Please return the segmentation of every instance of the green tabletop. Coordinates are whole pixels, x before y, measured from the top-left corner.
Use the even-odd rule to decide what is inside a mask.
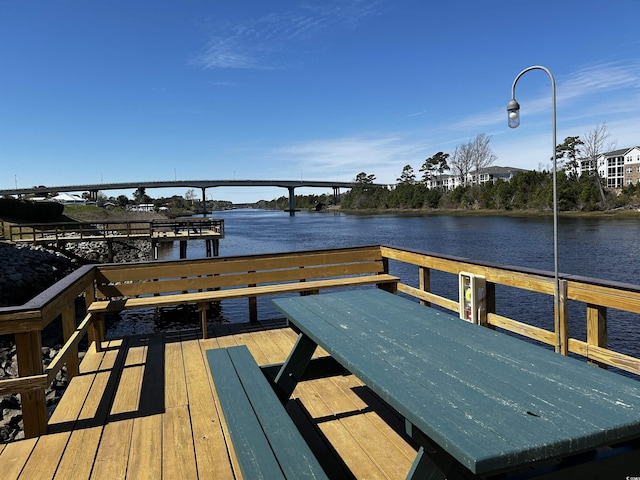
[[[535,461],[561,457],[626,440],[640,437],[640,383],[498,332],[466,322],[455,317],[378,289],[367,289],[275,300],[274,303],[301,332],[323,348],[406,418],[414,426],[473,473],[482,474],[517,468]]]

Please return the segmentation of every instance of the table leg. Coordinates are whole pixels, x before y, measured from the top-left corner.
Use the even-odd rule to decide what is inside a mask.
[[[418,429],[413,426],[408,420],[405,420],[405,428],[408,435],[409,435],[421,445],[418,451],[417,455],[407,476],[406,479],[450,480],[468,478],[458,473],[453,467],[455,463],[454,459],[439,448],[425,435]]]
[[[307,336],[301,333],[287,359],[282,366],[275,379],[276,392],[283,405],[289,399],[297,384],[301,379],[316,349],[317,344]]]
[[[425,452],[424,447],[421,446],[418,451],[416,458],[406,478],[411,479],[445,480],[447,478],[445,473],[430,459],[428,454]]]

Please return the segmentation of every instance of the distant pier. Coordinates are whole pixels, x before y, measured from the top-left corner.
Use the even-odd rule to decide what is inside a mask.
[[[154,259],[158,258],[158,243],[180,241],[180,258],[187,258],[187,243],[192,240],[205,240],[206,257],[219,256],[219,240],[224,238],[224,219],[199,218],[181,218],[173,220],[156,220],[148,222],[141,221],[123,222],[94,222],[90,223],[74,222],[22,224],[10,226],[10,240],[15,243],[54,244],[61,248],[66,243],[72,243],[102,241],[108,243],[109,261],[113,262],[113,241],[140,240],[148,239],[151,243]]]

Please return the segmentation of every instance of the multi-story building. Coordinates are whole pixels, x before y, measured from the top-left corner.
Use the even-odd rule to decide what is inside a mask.
[[[636,146],[628,150],[624,155],[624,185],[637,185],[640,181],[640,146]]]
[[[593,171],[597,168],[598,173],[605,182],[608,188],[620,188],[626,185],[637,184],[640,180],[640,147],[635,147],[619,149],[600,155],[595,163],[586,159],[579,160],[579,175]]]
[[[528,170],[511,167],[492,166],[480,170],[477,172],[471,172],[467,177],[467,185],[483,184],[489,182],[495,182],[500,179],[509,182],[515,174]],[[452,190],[463,184],[460,176],[448,174],[437,176],[426,183],[427,188],[441,188],[447,190]]]

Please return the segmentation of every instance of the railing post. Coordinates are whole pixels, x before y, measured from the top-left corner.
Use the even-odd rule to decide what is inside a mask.
[[[43,374],[42,357],[41,331],[37,330],[23,333],[16,333],[15,338],[17,354],[18,368],[18,372],[20,377]],[[21,398],[23,422],[25,438],[31,438],[37,436],[46,434],[47,428],[47,418],[45,390],[35,390],[21,393]]]
[[[382,257],[383,270],[385,274],[389,274],[389,258],[385,257]]]
[[[495,330],[495,326],[488,324],[488,315],[491,313],[496,313],[496,284],[492,282],[486,282],[485,287],[485,310],[481,312],[480,319],[480,325]]]
[[[67,342],[75,331],[76,327],[76,322],[75,307],[72,302],[64,307],[62,314],[62,327],[64,343]],[[76,346],[71,351],[71,356],[66,360],[67,374],[67,379],[69,380],[78,375],[79,371],[78,346]]]
[[[87,334],[89,344],[94,343],[96,352],[102,352],[102,342],[105,337],[104,332],[104,313],[99,313],[97,314],[93,314],[94,316]],[[87,308],[89,307],[95,298],[95,283],[92,281],[85,291],[85,304]]]
[[[430,269],[426,267],[419,267],[419,289],[423,291],[430,292],[431,287],[430,276]],[[431,303],[424,300],[420,300],[420,304],[427,306],[431,306]]]
[[[257,323],[258,319],[257,302],[257,297],[253,296],[254,297],[248,297],[249,318],[251,323]],[[257,284],[251,284],[247,287],[255,287]],[[247,273],[255,273],[253,270]]]
[[[599,305],[587,304],[586,316],[587,326],[587,342],[588,346],[592,345],[604,348],[607,348],[608,343],[607,326],[607,308]],[[607,368],[606,364],[592,360],[588,360],[588,363],[595,365],[601,368]],[[589,355],[588,349],[586,354]]]
[[[560,339],[559,352],[563,355],[568,355],[569,351],[568,342],[569,338],[568,325],[568,304],[567,300],[568,282],[565,280],[559,280],[559,309],[560,307],[559,318]]]

